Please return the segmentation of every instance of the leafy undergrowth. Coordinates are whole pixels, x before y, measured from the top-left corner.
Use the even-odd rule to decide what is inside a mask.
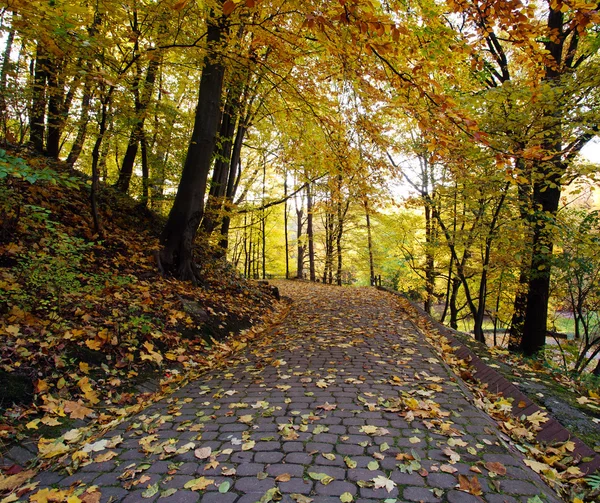
[[[218,366],[232,352],[245,346],[254,333],[251,328],[272,314],[276,301],[264,287],[246,281],[224,262],[200,251],[203,282],[200,287],[159,276],[153,254],[157,249],[161,218],[111,189],[103,188],[99,198],[103,238],[92,233],[88,183],[82,178],[40,158],[20,159],[0,150],[0,388],[0,451],[6,450],[11,444],[39,436],[40,456],[50,458],[59,455],[62,448],[47,440],[76,425],[107,425],[144,407],[170,388],[184,382],[190,375]],[[157,383],[158,393],[140,393],[135,386],[151,378]]]
[[[600,497],[600,479],[597,473],[586,477],[577,465],[583,461],[572,456],[576,445],[571,441],[548,443],[541,443],[536,440],[536,435],[548,418],[547,412],[539,411],[528,416],[523,415],[518,417],[513,415],[513,399],[493,392],[484,384],[473,378],[470,362],[455,356],[455,349],[447,338],[439,333],[427,317],[421,316],[407,299],[400,298],[400,304],[430,341],[438,354],[467,385],[475,397],[475,404],[495,419],[501,430],[525,456],[525,464],[537,473],[567,501],[575,503],[597,502]],[[542,370],[542,366],[533,362],[528,362],[514,355],[509,356],[506,351],[498,350],[490,353],[503,358],[521,372],[527,372],[530,378]],[[579,403],[595,407],[600,405],[600,400],[596,392],[586,388],[586,394],[580,397]],[[491,366],[498,367],[495,363]]]

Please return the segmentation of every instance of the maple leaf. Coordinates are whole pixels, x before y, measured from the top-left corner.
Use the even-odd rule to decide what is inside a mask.
[[[382,475],[380,475],[372,479],[371,479],[374,484],[375,489],[381,488],[385,488],[389,494],[396,486],[396,483],[390,479]]]
[[[465,492],[467,492],[476,496],[480,496],[482,494],[482,490],[481,485],[479,481],[475,475],[470,479],[463,475],[458,475],[459,483],[459,489]]]
[[[64,409],[71,419],[84,419],[94,414],[93,410],[79,402],[74,402],[69,400],[64,403]]]

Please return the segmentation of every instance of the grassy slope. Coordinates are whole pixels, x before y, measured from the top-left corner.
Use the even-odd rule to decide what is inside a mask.
[[[57,182],[38,180],[33,183],[9,174],[0,181],[0,448],[31,434],[53,435],[47,428],[63,429],[75,419],[107,421],[149,397],[133,392],[136,383],[151,376],[161,378],[163,385],[182,379],[186,374],[213,366],[240,342],[240,337],[225,338],[259,322],[273,305],[274,299],[261,288],[242,279],[228,265],[205,254],[201,264],[204,284],[197,287],[159,276],[153,254],[158,248],[158,233],[162,224],[160,218],[109,188],[103,188],[100,197],[100,214],[104,232],[103,237],[92,235],[88,185],[84,179],[62,170],[60,165],[50,166],[55,171],[46,171],[46,159],[30,158],[20,172],[41,173]],[[15,160],[5,156],[0,162],[5,170]]]

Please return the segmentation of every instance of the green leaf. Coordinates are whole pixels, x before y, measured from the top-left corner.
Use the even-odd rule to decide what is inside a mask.
[[[372,461],[368,463],[367,468],[372,471],[375,470],[379,469],[379,463],[376,461]]]
[[[353,495],[349,492],[346,492],[341,495],[340,496],[340,501],[343,503],[349,503],[353,501],[354,499]]]
[[[147,487],[147,489],[143,492],[142,493],[142,497],[145,498],[151,498],[156,495],[159,491],[159,484],[158,482],[154,484]]]
[[[225,481],[221,483],[218,488],[219,493],[221,493],[223,494],[228,492],[231,486],[231,484],[229,481]]]

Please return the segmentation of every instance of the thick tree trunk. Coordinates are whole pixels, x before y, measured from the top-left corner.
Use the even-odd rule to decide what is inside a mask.
[[[33,79],[33,87],[32,100],[30,114],[30,141],[33,148],[36,152],[40,154],[44,152],[44,138],[46,114],[46,84],[48,76],[48,67],[49,61],[41,42],[38,41]]]
[[[532,355],[544,348],[547,329],[548,304],[550,289],[550,283],[553,245],[552,224],[557,211],[560,198],[560,178],[564,168],[551,163],[543,165],[540,173],[544,179],[534,182],[533,202],[540,208],[536,211],[532,248],[532,258],[529,276],[527,300],[523,329],[524,333],[521,343],[521,350],[527,355]]]
[[[64,80],[61,75],[63,62],[54,57],[48,59],[51,65],[48,69],[47,86],[48,109],[46,147],[46,152],[48,156],[58,160],[60,148],[60,137],[63,123],[64,121],[63,112],[64,105],[63,101],[65,92],[64,85]]]
[[[163,270],[176,268],[176,274],[180,279],[196,281],[195,269],[193,262],[193,245],[202,216],[207,179],[215,147],[217,133],[220,121],[220,110],[224,71],[223,63],[217,48],[226,32],[225,20],[222,16],[219,20],[210,19],[208,23],[208,32],[207,36],[208,52],[205,58],[199,89],[199,95],[193,131],[176,197],[167,222],[161,236],[163,246],[160,253],[160,264]]]

